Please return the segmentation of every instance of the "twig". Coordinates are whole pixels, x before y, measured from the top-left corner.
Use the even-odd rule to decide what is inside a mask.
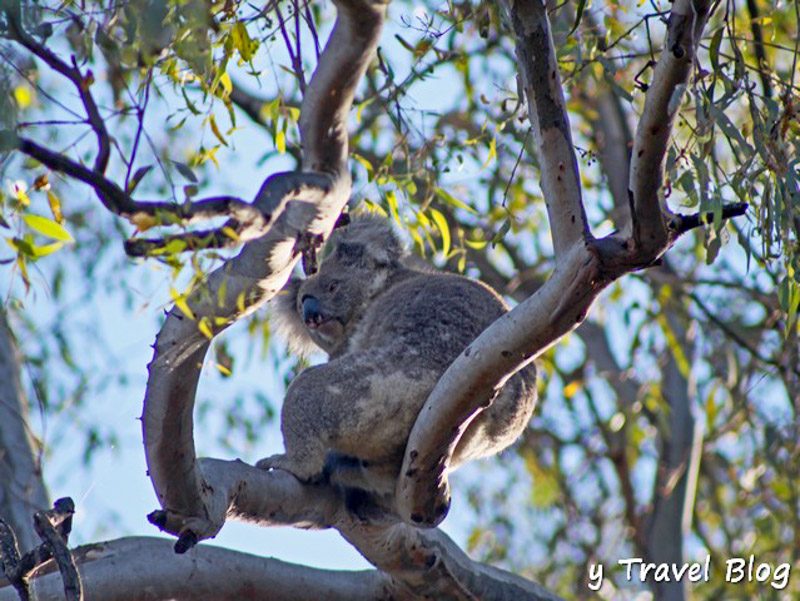
[[[144,116],[149,100],[150,84],[152,80],[152,71],[148,71],[144,85],[144,102],[136,107],[137,119],[137,129],[128,165],[125,181],[125,190],[129,190],[129,185],[131,173],[136,157],[140,140],[144,127]]]
[[[73,83],[77,89],[87,114],[89,123],[98,138],[99,151],[95,159],[94,170],[100,173],[104,173],[110,159],[110,141],[104,121],[90,92],[90,87],[93,81],[93,74],[88,70],[85,77],[80,71],[73,56],[71,67],[44,45],[38,42],[24,31],[22,27],[21,11],[19,5],[11,3],[6,9],[11,37],[43,61],[54,70],[63,75]]]
[[[675,215],[670,221],[668,225],[669,229],[677,236],[681,235],[692,229],[714,222],[714,212],[710,211],[705,213],[698,213],[690,215]],[[721,219],[724,220],[745,214],[749,204],[742,202],[723,204],[721,215]]]

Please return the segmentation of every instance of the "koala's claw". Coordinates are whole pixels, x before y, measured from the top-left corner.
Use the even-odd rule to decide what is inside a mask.
[[[281,469],[294,474],[296,472],[292,469],[291,462],[286,454],[276,454],[259,460],[255,464],[256,468],[267,471],[273,469]]]

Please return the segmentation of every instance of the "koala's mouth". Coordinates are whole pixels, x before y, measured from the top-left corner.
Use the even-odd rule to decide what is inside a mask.
[[[338,319],[330,318],[326,318],[318,315],[313,319],[309,319],[305,321],[307,327],[318,336],[323,339],[330,340],[336,340],[341,336],[343,329],[342,323]]]

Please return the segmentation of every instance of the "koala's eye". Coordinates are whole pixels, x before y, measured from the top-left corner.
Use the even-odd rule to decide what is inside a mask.
[[[337,290],[339,286],[339,282],[335,280],[328,285],[328,292],[332,293],[336,291]]]

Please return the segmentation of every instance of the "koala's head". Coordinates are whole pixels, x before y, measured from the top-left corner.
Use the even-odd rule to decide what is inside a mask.
[[[386,219],[365,215],[353,219],[350,224],[335,231],[323,249],[319,271],[304,281],[296,280],[290,284],[285,294],[281,294],[276,310],[279,320],[277,325],[296,352],[304,353],[316,346],[330,355],[343,347],[352,331],[352,327],[363,314],[371,300],[384,289],[391,274],[401,266],[401,260],[406,254],[404,246]]]

